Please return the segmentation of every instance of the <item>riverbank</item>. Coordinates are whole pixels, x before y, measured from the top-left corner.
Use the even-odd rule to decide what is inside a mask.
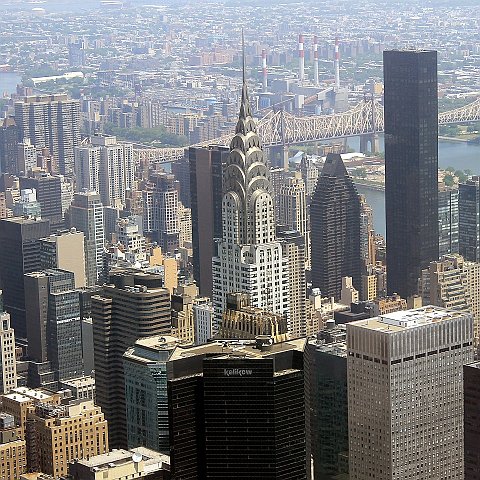
[[[363,189],[367,189],[375,191],[380,191],[384,192],[385,190],[385,185],[377,182],[367,182],[363,180],[359,180],[355,178],[353,178],[354,183],[357,187],[361,187]]]
[[[457,143],[466,143],[472,140],[472,138],[464,138],[456,137],[440,136],[439,134],[438,138],[439,140],[447,142]]]

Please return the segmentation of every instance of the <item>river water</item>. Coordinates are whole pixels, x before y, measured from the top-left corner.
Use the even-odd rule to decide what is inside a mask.
[[[11,94],[16,92],[16,85],[21,83],[21,76],[14,72],[0,72],[0,97],[3,97],[5,93],[8,98]]]
[[[456,169],[463,170],[471,170],[472,174],[480,175],[480,145],[475,145],[464,143],[439,141],[439,167],[444,168],[451,166]],[[357,187],[359,193],[365,195],[368,204],[372,207],[374,216],[374,224],[376,232],[385,235],[385,192],[373,190],[363,187]],[[358,149],[359,140],[354,138],[349,140],[349,144],[353,149]]]

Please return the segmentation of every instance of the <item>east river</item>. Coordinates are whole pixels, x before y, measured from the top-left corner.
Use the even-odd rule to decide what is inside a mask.
[[[439,141],[439,168],[445,168],[450,166],[456,169],[463,170],[470,170],[473,174],[480,175],[480,145],[474,145],[461,142],[449,142]],[[385,235],[385,192],[374,190],[363,187],[358,187],[359,193],[364,194],[374,213],[374,224],[376,232]],[[355,138],[350,145],[355,149]]]

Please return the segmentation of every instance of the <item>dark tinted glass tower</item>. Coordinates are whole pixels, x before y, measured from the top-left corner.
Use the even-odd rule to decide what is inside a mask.
[[[59,176],[53,176],[43,173],[32,177],[20,177],[20,189],[26,189],[30,188],[36,190],[37,195],[37,199],[41,207],[41,214],[42,218],[50,220],[51,231],[53,231],[59,228],[63,228],[64,224],[62,216],[62,203],[61,180]]]
[[[191,147],[189,151],[190,183],[192,226],[193,260],[194,276],[201,294],[208,297],[212,297],[212,258],[215,254],[214,238],[222,238],[222,213],[221,209],[222,199],[222,167],[229,153],[228,147]]]
[[[270,338],[258,338],[250,343],[229,345],[223,342],[216,342],[192,348],[177,347],[167,364],[172,471],[173,478],[188,480],[218,479],[225,480],[303,480],[307,479],[306,458],[310,458],[306,441],[306,412],[310,408],[305,396],[304,361],[305,338],[271,345]]]
[[[430,261],[438,259],[439,250],[438,241],[438,108],[437,85],[437,53],[433,51],[384,51],[384,85],[386,193],[387,287],[389,294],[396,292],[405,298],[416,293],[421,269],[427,268]]]
[[[360,289],[360,201],[358,194],[351,178],[348,174],[342,160],[340,154],[328,154],[314,193],[310,208],[312,285],[321,289],[322,295],[336,298],[340,297],[342,277],[348,276],[352,277],[355,288]]]
[[[55,379],[61,381],[79,377],[83,375],[83,364],[82,341],[80,309],[80,292],[75,289],[74,273],[58,269],[48,269],[31,273],[25,275],[25,301],[27,325],[28,353],[30,358],[39,363],[50,361],[52,369],[55,373]]]
[[[458,208],[459,214],[459,253],[463,256],[465,260],[476,262],[480,262],[480,178],[475,176],[463,183],[459,185]]]
[[[46,220],[26,218],[11,218],[0,220],[0,282],[3,293],[5,310],[10,313],[13,327],[17,338],[26,338],[27,333],[26,328],[25,302],[24,274],[39,270],[41,265],[39,239],[50,235],[50,222]]]

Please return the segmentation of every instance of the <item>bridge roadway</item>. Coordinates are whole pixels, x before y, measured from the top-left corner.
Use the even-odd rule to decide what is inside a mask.
[[[383,105],[376,100],[368,99],[359,103],[349,110],[345,112],[328,115],[306,116],[302,117],[293,115],[282,110],[274,112],[270,111],[257,122],[257,130],[264,146],[269,147],[299,144],[353,136],[370,136],[384,131],[384,118]],[[134,153],[136,160],[143,163],[161,163],[174,161],[184,157],[185,148],[135,148]],[[467,122],[480,121],[480,98],[465,106],[439,114],[439,125]],[[225,135],[193,146],[222,145],[228,145],[233,135]]]

